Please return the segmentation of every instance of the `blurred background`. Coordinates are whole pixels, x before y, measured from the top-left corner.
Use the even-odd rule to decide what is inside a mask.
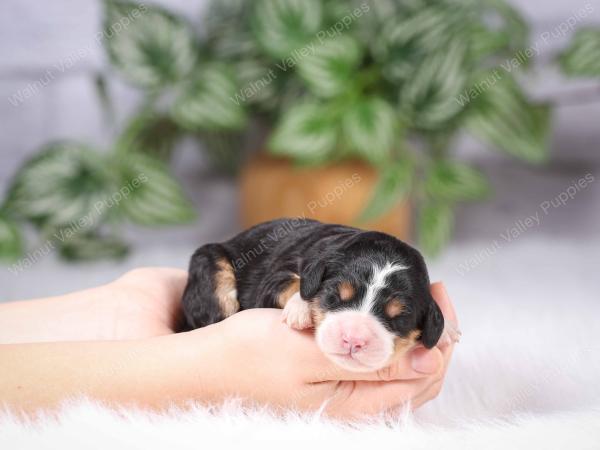
[[[591,286],[600,264],[600,151],[600,2],[593,0],[553,1],[315,0],[234,1],[170,0],[142,3],[89,0],[56,0],[45,5],[29,0],[4,0],[0,6],[0,267],[0,301],[55,295],[107,282],[140,265],[186,267],[190,255],[200,244],[226,239],[250,224],[281,216],[307,216],[384,230],[409,241],[427,253],[432,278],[445,280],[460,309],[478,303],[484,290],[490,299],[538,302],[588,301],[597,296]]]

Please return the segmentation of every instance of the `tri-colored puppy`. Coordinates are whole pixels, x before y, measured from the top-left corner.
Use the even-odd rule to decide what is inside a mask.
[[[221,244],[208,244],[198,249],[191,259],[188,282],[183,297],[183,309],[188,328],[193,329],[206,326],[224,319],[240,310],[252,308],[282,308],[284,322],[296,329],[315,328],[318,345],[329,358],[342,367],[355,371],[372,371],[385,367],[394,356],[407,351],[419,342],[428,349],[435,346],[444,331],[444,317],[430,294],[430,283],[424,260],[418,251],[397,239],[384,233],[366,231],[339,225],[332,225],[304,219],[281,219],[258,225]],[[456,332],[451,332],[450,338],[457,337]]]

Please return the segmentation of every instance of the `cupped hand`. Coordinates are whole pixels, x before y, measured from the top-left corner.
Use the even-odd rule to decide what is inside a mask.
[[[102,299],[106,304],[101,316],[96,319],[107,322],[105,327],[107,339],[139,339],[175,333],[181,324],[181,300],[188,276],[185,270],[170,268],[155,268],[149,267],[136,269],[128,272],[113,282],[102,287],[103,292]]]
[[[211,368],[218,373],[222,396],[238,396],[274,406],[304,410],[314,410],[324,407],[325,412],[334,416],[354,417],[387,411],[409,404],[413,409],[438,396],[451,358],[454,344],[449,342],[442,343],[430,350],[418,347],[385,369],[366,374],[346,371],[331,363],[317,347],[312,333],[292,330],[280,321],[280,310],[264,309],[254,309],[237,313],[219,324],[213,325],[215,332],[221,334],[219,363]],[[435,283],[431,290],[446,319],[456,323],[456,316],[446,291],[441,283]]]
[[[66,347],[66,362],[76,350],[82,353],[74,359],[80,361],[84,355],[97,359],[104,355],[108,365],[144,370],[144,361],[156,369],[169,370],[171,375],[157,378],[157,385],[146,391],[139,388],[135,391],[142,397],[157,396],[154,403],[166,402],[172,393],[167,388],[169,378],[179,380],[171,386],[181,400],[193,398],[203,401],[221,401],[227,397],[236,396],[273,406],[313,410],[323,407],[327,413],[346,418],[385,411],[409,403],[414,408],[435,397],[440,391],[453,349],[453,343],[445,341],[432,349],[417,348],[386,368],[373,373],[348,372],[334,365],[320,351],[311,332],[300,332],[289,328],[281,322],[281,310],[257,309],[240,312],[217,324],[187,333],[174,334],[181,318],[180,301],[188,275],[184,270],[161,268],[135,269],[105,286],[52,298],[0,304],[0,343],[15,344],[30,342],[64,342],[52,351],[60,353],[60,348]],[[432,293],[447,320],[456,323],[456,316],[443,285],[432,284]],[[129,347],[140,348],[127,355],[127,361],[137,354],[143,361],[130,367],[121,360],[122,352]],[[171,363],[154,364],[162,349],[165,360],[171,357]],[[59,368],[54,364],[44,370],[47,375],[49,369],[57,370],[57,380],[64,380]],[[92,341],[126,341],[99,346]],[[77,385],[70,383],[63,388],[70,393]],[[83,385],[97,377],[82,376]],[[88,341],[81,347],[66,341]],[[49,347],[40,347],[39,351],[45,355]],[[101,383],[116,388],[121,384]],[[72,374],[72,361],[66,365]],[[83,369],[96,366],[84,364]],[[56,400],[60,399],[60,392],[56,392]],[[36,346],[27,348],[31,353]],[[94,346],[93,353],[86,349]]]
[[[222,397],[236,395],[261,403],[305,410],[314,410],[324,406],[327,413],[344,417],[377,413],[410,404],[413,409],[436,397],[441,389],[454,347],[453,343],[445,341],[430,350],[418,347],[388,367],[373,373],[363,374],[343,370],[328,360],[317,346],[312,332],[291,330],[281,322],[281,310],[254,309],[237,313],[214,327],[213,333],[223,334],[216,351],[223,370],[219,374]],[[112,339],[142,338],[171,334],[178,328],[180,317],[180,301],[188,274],[183,270],[164,268],[142,268],[129,272],[106,287],[109,313],[103,318],[114,323],[106,329],[112,330]],[[431,285],[432,294],[447,321],[457,324],[456,314],[442,282]]]

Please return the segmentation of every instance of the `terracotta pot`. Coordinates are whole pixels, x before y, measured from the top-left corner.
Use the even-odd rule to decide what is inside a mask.
[[[386,232],[407,241],[410,229],[410,205],[406,202],[400,202],[387,214],[374,221],[358,225],[356,220],[371,198],[378,177],[377,173],[371,166],[359,161],[355,161],[333,164],[328,166],[304,168],[295,167],[289,160],[258,154],[243,167],[240,179],[241,203],[241,219],[244,227],[248,227],[264,221],[282,217],[307,217],[330,223],[337,223]]]

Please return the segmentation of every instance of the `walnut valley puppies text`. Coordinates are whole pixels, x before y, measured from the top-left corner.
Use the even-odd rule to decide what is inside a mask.
[[[41,245],[30,252],[23,258],[9,267],[9,270],[14,276],[19,274],[36,263],[43,257],[55,251],[58,245],[66,242],[77,235],[85,232],[91,229],[97,224],[101,217],[113,208],[117,207],[135,191],[150,180],[145,173],[139,173],[136,177],[130,180],[127,184],[122,186],[116,191],[95,202],[87,213],[78,219],[61,228],[56,231]]]
[[[470,258],[460,263],[455,270],[461,275],[465,275],[479,266],[499,251],[506,245],[511,243],[518,239],[533,229],[540,227],[547,218],[551,217],[552,213],[566,205],[595,181],[594,174],[588,173],[582,177],[572,182],[568,187],[551,198],[543,201],[539,204],[537,209],[529,215],[518,218],[511,224],[498,234],[497,238]]]
[[[246,265],[272,247],[278,244],[301,226],[306,225],[307,217],[306,209],[300,216],[293,218],[282,220],[280,224],[257,240],[256,245],[242,252],[239,257],[234,259],[232,263],[236,270],[242,269]],[[349,190],[362,181],[362,177],[355,172],[351,177],[338,181],[334,188],[324,194],[320,197],[307,202],[306,207],[308,214],[313,215],[316,211],[326,208],[342,198]]]
[[[454,325],[445,321],[439,308],[431,295],[429,278],[424,260],[417,250],[390,235],[306,219],[281,219],[257,225],[224,242],[206,244],[196,250],[190,261],[188,282],[182,300],[185,321],[182,331],[203,327],[219,322],[240,311],[253,308],[282,308],[282,321],[292,328],[300,330],[315,328],[316,343],[327,357],[341,367],[355,371],[374,371],[380,369],[418,345],[432,349],[444,335],[444,340],[458,340],[459,333]],[[249,249],[261,249],[251,258],[245,258]]]

